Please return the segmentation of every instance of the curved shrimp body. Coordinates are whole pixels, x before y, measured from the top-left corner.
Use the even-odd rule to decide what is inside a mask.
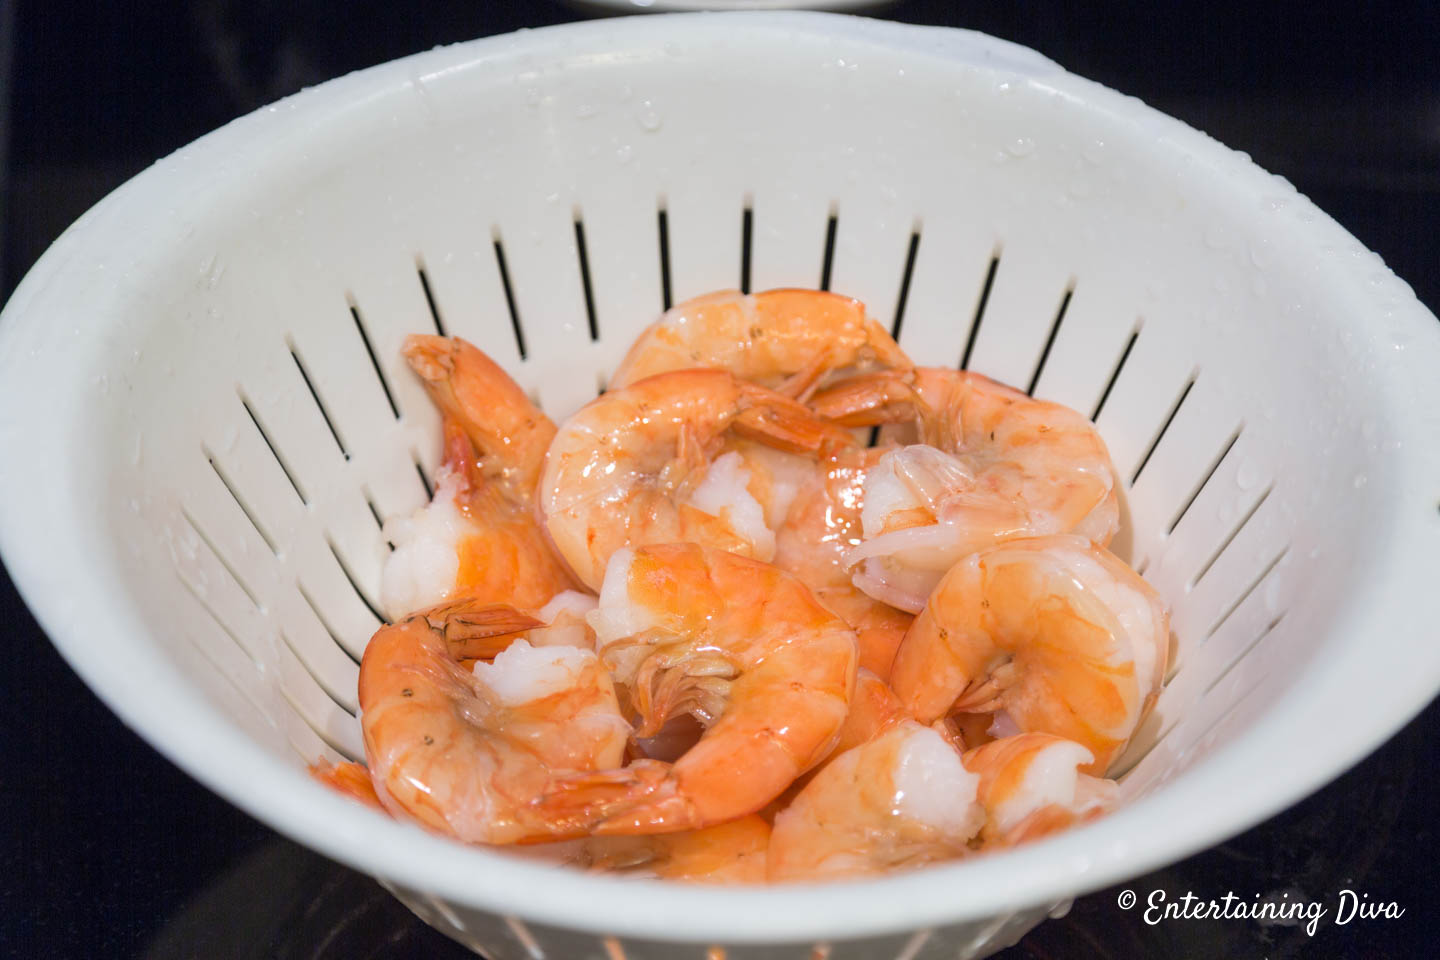
[[[1081,769],[1094,763],[1092,754],[1079,744],[1047,734],[1029,733],[996,740],[965,752],[962,759],[966,768],[979,777],[977,799],[986,812],[986,822],[980,838],[989,846],[1013,846],[1099,816],[1111,809],[1119,796],[1116,783],[1082,773]]]
[[[1120,561],[1082,537],[1063,535],[1009,542],[964,559],[942,578],[901,644],[889,682],[903,705],[920,722],[931,722],[952,713],[993,715],[992,732],[1042,732],[1072,740],[1089,750],[1094,759],[1083,768],[1086,773],[1102,774],[1124,746],[1160,691],[1168,649],[1168,617],[1154,589]]]
[[[409,517],[388,519],[383,533],[395,547],[382,569],[382,603],[392,620],[456,597],[510,603],[523,609],[538,609],[553,596],[576,585],[534,518],[533,490],[555,427],[514,382],[481,351],[462,340],[417,335],[407,338],[403,352],[444,417],[444,461],[436,476],[436,487],[432,501]]]
[[[832,749],[846,716],[856,679],[856,644],[852,630],[813,598],[799,581],[768,564],[691,543],[618,550],[611,560],[597,609],[590,617],[600,651],[640,723],[637,736],[651,736],[673,716],[689,712],[707,728],[698,741],[672,764],[642,759],[621,770],[574,778],[545,802],[590,819],[598,833],[658,833],[701,828],[759,811]]]
[[[846,557],[851,564],[864,562],[855,583],[873,596],[914,613],[940,577],[959,558],[1009,539],[1064,533],[1080,534],[1104,547],[1118,530],[1118,483],[1106,446],[1091,422],[1067,407],[1035,399],[978,374],[922,367],[912,372],[884,372],[854,378],[814,397],[816,411],[844,425],[908,423],[905,439],[921,441],[890,452],[868,474],[862,523],[865,542]]]
[[[860,653],[860,665],[886,680],[895,654],[913,617],[860,591],[854,584],[845,561],[848,554],[863,543],[862,526],[863,493],[867,475],[887,452],[882,448],[843,446],[829,451],[814,465],[807,464],[808,473],[791,500],[783,522],[776,528],[775,564],[803,581],[820,601],[856,630]]]
[[[585,841],[579,864],[593,869],[695,883],[765,883],[767,873],[766,864],[771,832],[770,824],[761,816],[753,814],[698,830],[666,834],[591,837]]]
[[[967,769],[954,747],[939,732],[911,720],[902,720],[828,762],[775,819],[768,855],[770,881],[798,881],[881,873],[965,855],[985,822],[985,812],[976,799],[981,778]]]
[[[761,384],[798,397],[828,375],[838,371],[861,372],[884,368],[908,368],[912,365],[886,330],[867,316],[862,302],[815,290],[781,289],[750,295],[728,290],[698,297],[671,308],[637,338],[612,378],[611,387],[623,387],[662,372],[699,367],[721,368],[744,380]]]
[[[539,506],[552,542],[580,580],[592,589],[599,589],[610,556],[620,547],[689,541],[769,560],[773,553],[773,533],[766,524],[763,508],[748,491],[749,478],[738,455],[715,458],[731,437],[748,437],[778,449],[815,454],[823,444],[849,442],[844,432],[815,418],[802,404],[718,370],[684,370],[660,374],[599,396],[562,426],[551,445],[540,484]]]
[[[457,661],[454,645],[521,633],[539,622],[511,608],[461,601],[381,628],[370,641],[361,663],[359,685],[362,729],[370,774],[380,800],[389,811],[468,842],[504,844],[566,838],[584,834],[574,823],[550,815],[532,803],[563,773],[611,767],[621,761],[628,734],[609,675],[593,652],[563,646],[538,649],[517,638],[490,663],[480,662],[471,673]]]

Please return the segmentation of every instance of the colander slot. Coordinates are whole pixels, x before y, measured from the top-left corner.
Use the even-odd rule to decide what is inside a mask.
[[[658,247],[659,251],[662,301],[662,308],[667,311],[672,305],[672,281],[669,239],[669,227],[667,210],[662,197],[657,210]]]
[[[1223,612],[1212,624],[1204,634],[1207,640],[1214,635],[1236,610],[1257,588],[1284,558],[1288,554],[1289,546],[1287,545],[1270,561],[1235,600],[1226,607]]]
[[[333,541],[327,535],[325,542],[340,569],[354,592],[377,622],[377,626],[389,622],[387,618],[381,614],[378,607],[360,586],[350,567],[345,561],[337,549]]]
[[[287,336],[286,340],[288,349],[305,384],[344,459],[349,460],[350,454],[342,439],[335,423],[331,417],[326,406],[322,400],[292,340]]]
[[[742,213],[740,290],[744,294],[749,294],[751,290],[753,235],[754,218],[753,209],[753,202],[747,200]]]
[[[1000,261],[1000,252],[998,248],[992,255],[976,305],[971,326],[959,366],[960,370],[967,370],[973,352],[984,315],[994,284]]]
[[[309,506],[309,501],[302,489],[296,477],[285,460],[280,454],[267,431],[260,421],[247,397],[241,392],[240,397],[242,405],[276,461],[303,505]]]
[[[822,266],[819,285],[819,290],[830,291],[838,227],[838,211],[833,208],[828,218],[822,258]]]
[[[369,490],[365,488],[362,492],[367,506],[376,523],[377,529],[383,531],[384,521],[377,507]],[[386,541],[387,545],[393,551],[393,545]]]
[[[583,220],[578,207],[574,214],[574,232],[590,337],[592,342],[597,342],[600,338],[587,251]]]
[[[282,698],[296,716],[328,747],[349,760],[359,760],[363,755],[363,748],[359,743],[349,744],[345,742],[347,737],[354,737],[354,716],[338,708],[337,704],[319,688],[297,678],[310,676],[287,645],[281,659],[282,680],[278,686]],[[294,679],[285,680],[287,674]]]
[[[182,515],[200,540],[209,550],[223,569],[240,589],[258,611],[263,612],[263,606],[258,600],[255,594],[239,575],[231,564],[218,549],[209,535],[201,529],[187,509],[182,507]]]
[[[499,274],[520,360],[527,359],[527,352],[524,332],[515,297],[503,247],[503,242],[497,226],[493,236],[493,247]]]
[[[290,653],[329,700],[352,719],[358,717],[358,704],[354,702],[354,693],[348,696],[325,681],[320,671],[316,670],[307,658],[301,645],[295,644],[286,631],[280,630],[280,637]],[[347,752],[336,745],[337,750]]]
[[[1183,518],[1222,464],[1239,439],[1244,429],[1243,422],[1231,436],[1224,447],[1214,459],[1205,473],[1168,526],[1166,530],[1167,536],[1173,533]]]
[[[442,337],[448,336],[442,315],[432,290],[423,260],[417,257],[416,264],[416,269],[428,309],[438,335]]]
[[[358,306],[351,300],[348,305],[356,329],[361,339],[393,415],[398,420],[401,415],[389,384],[365,327]]]
[[[1129,480],[1129,485],[1133,487],[1151,458],[1179,411],[1185,400],[1189,395],[1196,381],[1196,376],[1192,375],[1182,389],[1170,408],[1166,417],[1133,472]]]
[[[1143,322],[1138,320],[1121,353],[1108,379],[1105,387],[1090,418],[1092,422],[1097,421],[1113,389],[1121,374],[1138,338]]]
[[[422,465],[418,456],[412,450],[412,462],[414,463],[418,476],[425,491],[427,503],[433,499],[433,485],[429,476]]]
[[[187,591],[205,611],[210,618],[258,674],[262,668],[260,663],[237,635],[216,612],[206,598],[195,585],[191,584],[184,576],[177,576],[179,580]],[[224,670],[223,665],[216,664],[217,668]]]
[[[309,608],[322,628],[338,648],[354,663],[358,666],[360,661],[360,656],[350,650],[342,640],[339,633],[320,609],[304,586],[297,580],[295,585],[298,593]]]
[[[177,575],[176,579],[182,585],[184,592],[193,598],[204,613],[226,639],[222,649],[238,652],[244,660],[233,663],[224,662],[224,655],[213,652],[187,631],[182,631],[191,645],[206,663],[225,680],[226,684],[238,694],[242,701],[267,723],[273,726],[275,722],[268,708],[238,680],[245,666],[249,667],[252,676],[259,677],[259,666],[244,647],[185,578]]]
[[[1186,738],[1177,759],[1184,761],[1216,731],[1222,723],[1233,716],[1237,709],[1265,685],[1266,676],[1260,675],[1238,695],[1229,700],[1196,736]],[[1224,699],[1223,693],[1210,697],[1203,697],[1196,705],[1197,713],[1203,715],[1207,701]]]
[[[1236,665],[1250,656],[1266,638],[1270,636],[1287,614],[1282,612],[1268,623],[1260,633],[1256,636],[1237,654],[1228,661],[1217,676],[1213,678],[1202,693],[1202,697],[1207,695],[1229,675]]]
[[[1266,488],[1237,524],[1230,532],[1190,581],[1189,589],[1193,590],[1215,565],[1230,545],[1264,504],[1273,490],[1273,484]]]
[[[897,296],[895,314],[890,331],[892,338],[898,342],[902,325],[920,242],[920,229],[918,225],[912,231],[909,240],[906,259]]]
[[[1026,391],[1027,395],[1033,397],[1073,295],[1076,281],[1072,278],[1065,290],[1051,328],[1041,352],[1035,369]]]
[[[517,917],[507,916],[504,919],[508,928],[532,960],[546,960],[546,954],[524,921]]]
[[[247,503],[242,499],[233,483],[219,466],[210,451],[202,445],[202,452],[205,456],[210,466],[239,508],[271,552],[278,555],[278,550],[275,542],[260,523]]]

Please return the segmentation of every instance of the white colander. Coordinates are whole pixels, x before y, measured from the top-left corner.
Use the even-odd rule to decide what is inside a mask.
[[[432,51],[331,82],[240,120],[156,164],[82,217],[23,281],[0,321],[0,548],[19,588],[64,656],[114,710],[175,763],[276,830],[381,879],[432,925],[494,958],[755,957],[924,957],[975,957],[1012,942],[1066,898],[1153,869],[1236,833],[1332,779],[1412,717],[1440,687],[1440,326],[1374,255],[1282,181],[1191,129],[1015,46],[973,34],[803,13],[630,18],[527,32]],[[438,418],[397,352],[405,333],[442,328],[488,350],[560,419],[592,397],[633,336],[669,302],[717,288],[821,284],[864,299],[919,363],[971,367],[1095,415],[1127,485],[1129,533],[1119,547],[1173,605],[1176,671],[1123,766],[1124,809],[1096,823],[1016,851],[873,881],[764,889],[706,889],[592,876],[460,845],[370,812],[308,780],[304,762],[359,753],[355,664],[372,630],[383,556],[379,520],[421,506],[439,451]]]

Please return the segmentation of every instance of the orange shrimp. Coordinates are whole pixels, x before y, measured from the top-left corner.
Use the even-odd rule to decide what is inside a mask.
[[[580,865],[596,870],[623,872],[686,882],[759,884],[766,881],[766,856],[771,834],[770,824],[756,813],[699,830],[665,834],[591,837],[585,841]]]
[[[967,769],[979,776],[977,798],[988,816],[980,837],[986,846],[1010,847],[1098,817],[1113,807],[1119,795],[1116,783],[1079,772],[1084,767],[1093,765],[1094,756],[1080,744],[1047,734],[1029,733],[996,740],[965,752],[962,759]]]
[[[894,656],[913,617],[863,593],[853,584],[845,558],[863,543],[861,520],[865,477],[887,450],[847,445],[828,450],[799,486],[777,531],[774,564],[800,578],[825,605],[856,629],[861,665],[883,679],[888,678]]]
[[[1067,407],[1035,399],[975,373],[922,367],[913,371],[888,371],[857,377],[821,392],[810,401],[817,412],[845,426],[908,423],[896,436],[913,442],[884,456],[867,474],[862,520],[864,543],[846,556],[847,564],[862,564],[854,580],[868,594],[907,611],[918,612],[939,578],[960,558],[1008,539],[1075,532],[1105,547],[1119,528],[1118,483],[1106,446],[1091,422]]]
[[[375,789],[368,770],[363,764],[352,762],[331,763],[323,759],[307,767],[312,778],[339,792],[378,810],[384,810]]]
[[[921,722],[932,722],[952,713],[994,715],[993,732],[1044,732],[1076,741],[1094,756],[1083,772],[1101,775],[1123,748],[1160,692],[1168,650],[1168,616],[1155,591],[1125,564],[1081,536],[1064,535],[1007,542],[962,560],[943,577],[900,645],[890,683],[905,709]]]
[[[539,621],[510,607],[459,601],[381,628],[368,643],[360,668],[359,698],[366,755],[374,789],[386,810],[467,842],[510,844],[583,836],[582,826],[534,803],[564,774],[613,767],[621,761],[630,726],[622,719],[611,678],[593,652],[565,646],[535,648],[518,636],[489,663],[479,662],[473,673],[460,667],[454,645],[515,635],[539,625]]]
[[[776,817],[768,853],[768,874],[771,881],[797,881],[876,874],[964,856],[984,824],[986,814],[976,799],[980,778],[966,768],[954,747],[940,732],[910,720],[903,720],[883,728],[875,737],[831,759]]]
[[[552,542],[581,582],[598,590],[610,556],[620,547],[691,541],[769,560],[773,553],[773,531],[765,524],[764,509],[748,491],[749,478],[738,455],[717,456],[730,436],[746,436],[780,449],[815,454],[824,444],[850,442],[844,431],[816,419],[802,404],[720,370],[693,370],[666,372],[599,396],[563,425],[551,444],[540,486],[540,508]]]
[[[611,379],[611,389],[626,386],[658,373],[698,367],[723,368],[743,380],[758,383],[794,397],[801,397],[826,377],[841,373],[856,373],[885,368],[909,368],[912,364],[885,329],[866,315],[864,304],[849,298],[816,290],[780,289],[747,296],[733,290],[711,293],[674,306],[638,336]]]
[[[707,727],[698,741],[672,764],[643,758],[620,770],[573,777],[543,803],[589,819],[597,833],[659,833],[704,828],[760,810],[833,748],[847,712],[857,677],[854,631],[817,602],[801,583],[771,565],[692,543],[617,550],[611,559],[597,610],[590,616],[598,647],[640,722],[637,737],[653,735],[673,716],[689,711]]]
[[[445,455],[431,503],[408,518],[391,518],[383,531],[395,547],[382,572],[382,602],[392,619],[455,597],[510,603],[527,610],[539,609],[553,596],[576,586],[533,517],[533,494],[555,426],[526,396],[521,388],[482,352],[461,339],[414,335],[405,340],[404,354],[444,417]]]

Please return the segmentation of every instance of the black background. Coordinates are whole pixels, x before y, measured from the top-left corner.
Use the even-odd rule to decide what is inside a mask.
[[[191,781],[120,724],[58,658],[0,572],[0,789],[0,955],[22,957],[460,957],[464,953],[414,919],[374,883],[282,839]],[[1281,3],[1219,6],[1118,2],[901,3],[878,12],[893,19],[976,28],[1035,48],[1070,69],[1132,94],[1253,155],[1260,165],[1287,178],[1383,257],[1433,311],[1440,300],[1440,7]],[[58,232],[90,205],[148,164],[216,126],[304,86],[439,44],[583,17],[577,9],[552,2],[233,0],[103,4],[0,1],[0,129],[4,129],[0,265],[5,297]],[[1433,705],[1391,742],[1323,792],[1229,843],[1127,885],[1144,899],[1155,888],[1207,897],[1282,895],[1324,900],[1330,913],[1313,940],[1300,929],[1241,920],[1147,923],[1115,906],[1118,888],[1080,899],[1067,919],[1044,924],[1005,957],[1415,957],[1435,955],[1437,759],[1440,708]],[[1333,924],[1336,895],[1346,887],[1406,908],[1401,919]],[[1355,713],[1385,691],[1356,691]]]

